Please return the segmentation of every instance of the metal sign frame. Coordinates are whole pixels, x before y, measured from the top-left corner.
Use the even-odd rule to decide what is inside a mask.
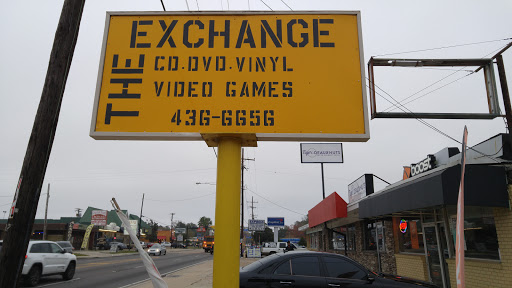
[[[495,76],[493,66],[493,59],[416,59],[374,58],[372,57],[368,62],[369,86],[370,95],[371,119],[378,118],[407,118],[430,119],[493,119],[500,116],[500,110]],[[408,113],[404,112],[378,112],[376,102],[375,79],[374,66],[401,67],[465,67],[469,66],[480,67],[473,72],[476,72],[483,68],[484,72],[485,85],[487,93],[487,97],[489,113],[432,113],[412,112]]]
[[[253,135],[257,141],[316,141],[339,142],[344,141],[365,142],[370,139],[369,128],[369,121],[367,107],[364,60],[361,21],[360,11],[288,11],[270,12],[264,11],[234,12],[230,11],[228,12],[107,12],[105,30],[101,55],[99,66],[99,70],[90,131],[90,136],[95,139],[100,140],[179,140],[183,141],[202,140],[211,135],[220,135],[229,133],[237,135]],[[358,118],[360,114],[363,119],[357,120],[364,129],[361,133],[347,134],[331,134],[315,128],[318,131],[303,133],[300,129],[292,129],[292,126],[285,126],[286,129],[297,130],[292,133],[258,133],[258,131],[251,128],[256,133],[248,132],[203,132],[196,128],[197,132],[122,132],[112,131],[104,132],[96,130],[96,125],[98,113],[98,108],[103,78],[103,72],[105,64],[105,57],[111,16],[153,16],[198,16],[219,15],[223,16],[282,15],[349,15],[356,16],[357,26],[357,31],[353,32],[357,35],[359,59],[357,59],[360,72],[361,101],[360,103],[362,111],[354,112],[358,114]],[[335,96],[344,97],[343,93]],[[350,128],[349,130],[358,130]]]

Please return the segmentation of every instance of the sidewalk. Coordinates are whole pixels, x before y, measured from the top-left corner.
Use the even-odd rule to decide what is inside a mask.
[[[192,288],[190,287],[199,288],[211,288],[213,280],[213,259],[182,269],[166,275],[163,278],[169,287],[176,288]],[[146,280],[146,281],[128,287],[131,288],[154,288],[150,280]],[[261,258],[240,258],[240,267],[242,267],[260,259]]]

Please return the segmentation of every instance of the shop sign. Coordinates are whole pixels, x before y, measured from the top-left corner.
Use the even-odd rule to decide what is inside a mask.
[[[412,177],[430,170],[436,167],[436,159],[434,155],[428,155],[425,159],[416,164],[411,164],[411,177]]]
[[[364,175],[348,185],[348,191],[349,203],[353,203],[368,195],[372,194],[374,192],[373,179],[373,174],[364,174]]]
[[[264,231],[265,229],[265,224],[264,220],[249,219],[248,226],[248,230],[251,231]]]
[[[268,217],[267,220],[268,226],[280,227],[284,227],[284,217]]]
[[[174,228],[176,234],[186,234],[186,228]]]
[[[356,11],[272,12],[230,12],[178,13],[132,12],[128,13],[108,12],[102,50],[90,135],[96,139],[203,140],[203,134],[232,133],[256,134],[259,141],[366,141],[370,138],[367,111],[366,87],[360,13]]]
[[[107,224],[107,211],[105,210],[93,210],[91,216],[91,224],[98,226],[106,226]]]
[[[301,163],[343,163],[343,156],[342,143],[301,143]]]

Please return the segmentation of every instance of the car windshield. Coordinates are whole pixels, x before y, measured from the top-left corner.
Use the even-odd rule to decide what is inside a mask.
[[[151,248],[160,248],[161,247],[160,244],[154,244],[154,246],[153,244]]]
[[[61,247],[65,248],[63,247],[72,247],[72,245],[68,242],[57,242],[57,245],[58,243]]]

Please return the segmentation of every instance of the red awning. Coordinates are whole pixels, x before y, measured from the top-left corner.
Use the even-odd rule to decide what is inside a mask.
[[[333,193],[320,202],[315,207],[308,211],[309,227],[313,227],[333,219],[339,218],[343,218],[347,217],[347,204],[335,191]]]

